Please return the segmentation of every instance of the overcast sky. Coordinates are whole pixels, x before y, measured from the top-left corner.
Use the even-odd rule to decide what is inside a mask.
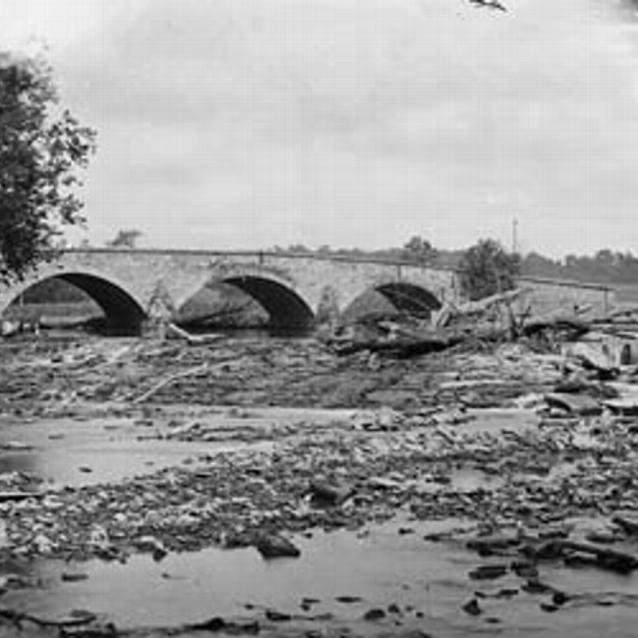
[[[47,41],[64,103],[99,132],[99,150],[86,175],[85,198],[89,240],[99,245],[123,228],[140,228],[145,246],[224,249],[296,244],[370,248],[399,245],[417,233],[442,248],[465,247],[481,236],[493,236],[510,246],[513,217],[518,218],[520,248],[558,256],[570,252],[590,252],[603,247],[638,252],[638,34],[630,0],[503,0],[510,12],[479,10],[464,0],[1,0],[0,37],[5,47],[32,49]]]

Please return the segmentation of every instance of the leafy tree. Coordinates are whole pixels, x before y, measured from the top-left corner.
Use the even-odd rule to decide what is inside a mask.
[[[506,291],[513,288],[515,284],[515,278],[520,272],[520,258],[518,254],[507,253],[500,243],[492,239],[482,239],[465,251],[460,263],[462,288],[471,300],[477,300],[493,294]]]
[[[304,245],[300,243],[298,244],[293,244],[288,246],[287,251],[287,252],[294,253],[308,253],[312,252],[311,250]]]
[[[142,236],[142,232],[136,229],[121,229],[114,238],[106,243],[106,247],[135,249],[137,246],[137,240]]]
[[[430,264],[437,258],[437,251],[428,240],[426,240],[419,236],[413,236],[403,247],[401,250],[401,257],[409,261],[413,261],[422,264]]]
[[[77,224],[83,221],[81,214],[82,203],[73,192],[80,183],[76,169],[86,167],[89,157],[95,148],[95,132],[79,123],[67,110],[61,110],[50,67],[41,57],[33,58],[17,57],[7,53],[0,53],[0,281],[7,283],[12,279],[21,277],[39,262],[55,255],[63,226]]]

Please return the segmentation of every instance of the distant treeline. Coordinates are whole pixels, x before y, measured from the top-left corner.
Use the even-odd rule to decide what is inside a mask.
[[[562,259],[552,259],[535,252],[528,253],[520,258],[521,274],[535,277],[573,280],[592,283],[611,284],[638,284],[638,257],[629,252],[616,252],[604,248],[593,255],[568,255]],[[443,267],[458,268],[465,250],[446,251],[434,248],[428,241],[418,237],[414,237],[402,247],[370,251],[353,248],[332,250],[328,245],[313,251],[300,244],[290,246],[285,249],[276,246],[274,250],[279,252],[316,252],[327,255],[332,254],[342,256],[365,257],[393,260],[403,260]]]
[[[638,258],[629,252],[623,253],[605,249],[598,251],[594,256],[583,256],[569,255],[561,260],[553,260],[537,253],[530,253],[522,259],[522,273],[531,276],[568,279],[593,283],[610,284],[638,284]]]

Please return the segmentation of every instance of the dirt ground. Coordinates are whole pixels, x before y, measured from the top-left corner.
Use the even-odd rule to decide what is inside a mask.
[[[314,339],[237,338],[196,346],[147,339],[42,338],[0,344],[0,511],[3,517],[0,544],[0,629],[32,636],[196,635],[335,636],[457,636],[478,633],[541,636],[634,636],[631,618],[638,615],[638,421],[632,412],[636,369],[627,366],[607,380],[557,353],[524,344],[477,344],[401,360],[364,352],[339,358]]]

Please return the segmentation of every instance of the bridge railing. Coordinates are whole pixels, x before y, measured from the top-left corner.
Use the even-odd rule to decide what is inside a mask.
[[[453,272],[460,272],[456,268],[440,265],[422,264],[418,262],[407,260],[383,258],[379,257],[298,252],[281,252],[270,250],[259,251],[255,250],[237,250],[229,251],[198,249],[121,248],[98,247],[96,248],[67,248],[62,253],[83,254],[132,254],[216,257],[248,257],[263,258],[267,257],[281,259],[309,259],[319,261],[334,261],[350,263],[376,264],[394,266],[402,266]]]

